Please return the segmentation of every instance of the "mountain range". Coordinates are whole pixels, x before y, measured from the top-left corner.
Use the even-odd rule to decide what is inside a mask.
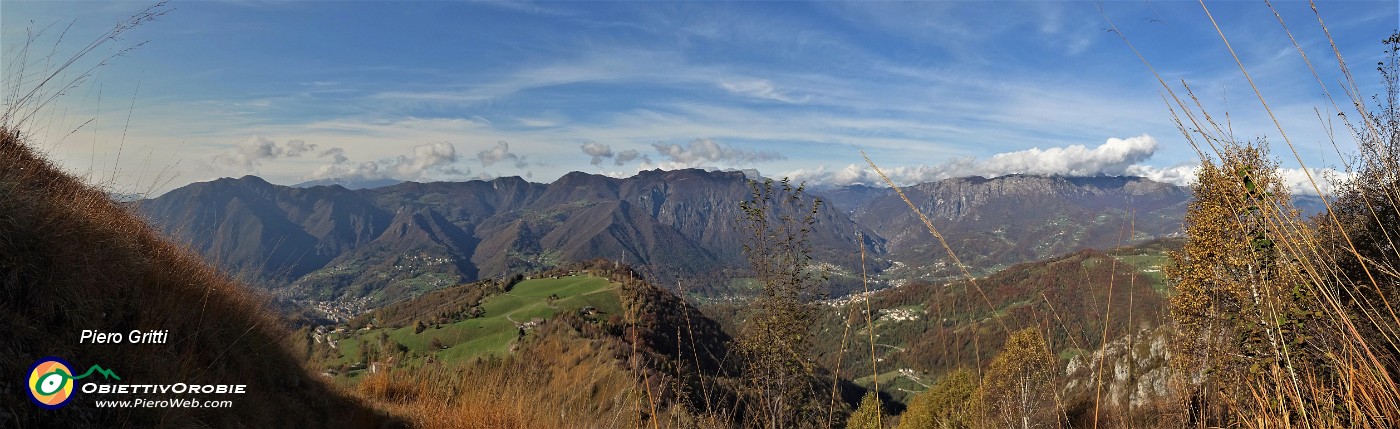
[[[751,274],[742,250],[745,238],[740,204],[753,193],[745,173],[689,169],[644,171],[626,179],[574,172],[545,185],[514,177],[462,182],[406,183],[354,190],[338,185],[302,187],[277,186],[255,176],[194,183],[136,204],[151,224],[204,255],[211,262],[286,297],[377,305],[455,284],[600,257],[636,265],[655,281],[705,295],[743,293],[730,287]],[[960,259],[975,273],[1086,248],[1104,249],[1178,233],[1190,190],[1137,177],[1056,177],[1018,176],[958,178],[906,187],[903,194],[938,227]],[[829,271],[834,296],[859,286],[860,250],[855,237],[864,237],[868,271],[900,278],[941,278],[958,272],[923,223],[892,188],[856,186],[810,190],[801,197],[804,208],[820,197],[810,237],[814,260]],[[772,207],[772,218],[804,215],[791,208]]]
[[[960,276],[959,270],[916,213],[909,209],[911,203],[922,212],[945,238],[951,250],[976,275],[1016,263],[1039,260],[1087,248],[1109,249],[1154,238],[1178,235],[1191,192],[1186,188],[1138,177],[1068,177],[1012,175],[993,178],[973,177],[949,179],[902,188],[906,201],[889,188],[858,187],[835,190],[833,200],[849,205],[852,220],[873,230],[887,241],[891,259],[919,276],[945,277]]]

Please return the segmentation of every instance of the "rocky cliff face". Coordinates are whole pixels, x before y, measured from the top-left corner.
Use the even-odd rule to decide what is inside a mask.
[[[1168,363],[1171,357],[1169,343],[1171,339],[1169,326],[1141,330],[1109,342],[1101,349],[1072,357],[1064,369],[1065,384],[1061,393],[1067,404],[1080,404],[1076,411],[1091,418],[1095,395],[1099,395],[1099,410],[1102,416],[1112,419],[1139,418],[1146,415],[1167,418],[1176,414],[1162,410],[1175,407],[1180,380],[1174,376]]]
[[[978,177],[951,179],[904,188],[905,194],[948,240],[950,246],[971,268],[984,270],[1013,263],[1036,260],[1085,248],[1106,249],[1154,238],[1179,234],[1190,191],[1184,188],[1135,177],[1055,177],[1014,175],[990,179]],[[927,267],[926,274],[950,274],[954,269],[946,259],[946,253],[928,232],[926,227],[897,194],[883,194],[870,199],[862,206],[851,210],[853,219],[887,239],[890,253],[895,260],[914,266]]]

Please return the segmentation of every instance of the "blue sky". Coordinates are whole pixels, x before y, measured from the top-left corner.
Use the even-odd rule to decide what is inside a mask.
[[[905,184],[973,173],[1141,174],[1182,183],[1196,156],[1170,119],[1157,80],[1109,27],[1110,18],[1171,84],[1186,81],[1213,113],[1229,113],[1237,137],[1279,136],[1198,3],[1173,1],[1072,2],[741,2],[313,2],[202,1],[171,3],[169,13],[124,35],[86,58],[81,71],[136,43],[147,43],[108,61],[26,123],[34,142],[69,169],[126,192],[162,191],[194,181],[253,173],[283,184],[328,177],[458,180],[517,175],[544,183],[572,170],[627,176],[641,169],[690,167],[751,169],[830,184],[870,182],[860,149]],[[1340,161],[1317,117],[1336,114],[1272,13],[1261,1],[1206,3],[1310,167],[1327,167]],[[147,3],[31,2],[5,0],[0,6],[5,77],[42,75],[50,48],[68,56]],[[1400,20],[1394,2],[1324,2],[1319,12],[1355,72],[1362,94],[1376,93],[1381,44]],[[1306,2],[1275,4],[1333,92],[1340,94],[1335,59]],[[25,58],[17,54],[27,35],[46,27]],[[1286,150],[1275,150],[1292,167],[1298,164]]]

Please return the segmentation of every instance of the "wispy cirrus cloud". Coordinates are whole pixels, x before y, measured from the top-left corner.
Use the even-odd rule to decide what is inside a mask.
[[[810,95],[805,95],[801,97],[794,97],[787,94],[775,87],[771,81],[764,79],[757,79],[753,80],[729,81],[720,82],[718,86],[734,94],[750,97],[788,103],[798,104],[803,103],[811,99]]]
[[[1229,110],[1235,130],[1244,138],[1275,134],[1270,118],[1253,108],[1253,91],[1240,78],[1212,27],[1199,21],[1199,4],[1131,3],[824,3],[776,6],[768,3],[632,4],[455,3],[434,5],[452,13],[426,14],[420,20],[383,22],[386,5],[358,2],[341,8],[289,7],[307,26],[274,26],[267,16],[213,1],[182,6],[192,18],[169,27],[152,26],[151,38],[171,48],[143,51],[138,65],[172,79],[154,94],[143,90],[131,109],[131,132],[106,117],[82,130],[60,118],[38,134],[83,137],[82,145],[55,145],[54,158],[77,169],[135,170],[121,151],[180,155],[199,164],[174,183],[211,174],[254,172],[285,183],[332,164],[351,174],[395,175],[425,171],[399,159],[451,159],[502,175],[536,164],[543,179],[586,167],[628,175],[636,168],[699,166],[817,172],[847,181],[868,179],[858,162],[861,149],[912,180],[960,170],[990,174],[1015,170],[1113,172],[1123,167],[1105,160],[1122,155],[1132,173],[1179,177],[1195,158],[1163,108],[1156,82],[1103,24],[1108,15],[1170,81],[1189,81],[1208,108]],[[1316,124],[1317,116],[1336,117],[1318,98],[1310,75],[1267,10],[1228,2],[1212,6],[1283,124]],[[1345,2],[1321,6],[1319,13],[1347,31],[1338,33],[1338,46],[1359,64],[1377,59],[1375,38],[1389,34],[1396,15],[1394,4]],[[0,31],[21,41],[28,20],[74,15],[74,4],[33,2],[7,6]],[[1112,154],[1095,141],[1145,132],[1159,141],[1149,157],[1133,161],[1141,146]],[[324,50],[314,57],[277,41],[305,40],[308,27],[360,51]],[[1288,131],[1310,166],[1331,150],[1325,131]],[[119,67],[104,77],[107,95],[133,93],[139,75]],[[94,91],[56,102],[75,112],[111,111]],[[1280,4],[1283,16],[1316,19],[1308,6]],[[1298,33],[1304,48],[1330,50],[1319,36]],[[415,154],[424,141],[453,144],[453,157],[429,147]],[[225,35],[243,27],[263,30],[230,42]],[[230,62],[233,58],[258,58],[262,67]],[[80,15],[103,18],[106,12],[88,8]],[[129,133],[128,145],[106,144]],[[364,22],[384,30],[365,34]]]

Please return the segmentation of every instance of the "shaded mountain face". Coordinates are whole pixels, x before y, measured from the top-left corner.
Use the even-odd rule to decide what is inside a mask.
[[[642,266],[656,281],[691,288],[704,284],[728,285],[723,278],[744,276],[748,266],[742,250],[741,202],[750,196],[750,182],[740,172],[708,172],[700,170],[653,171],[624,179],[573,172],[549,184],[530,183],[518,178],[466,182],[406,183],[371,189],[351,190],[338,186],[298,188],[273,185],[253,176],[192,184],[140,204],[140,209],[152,223],[225,268],[292,297],[378,304],[467,281],[554,266],[571,261],[605,258]],[[857,225],[831,205],[821,205],[811,237],[817,260],[848,271],[858,269]],[[874,257],[883,254],[883,241],[870,231],[863,231]]]
[[[224,179],[188,185],[156,198],[139,202],[139,211],[164,232],[182,242],[234,274],[262,284],[284,284],[322,268],[333,259],[382,235],[393,216],[356,192],[337,186],[301,189],[274,185],[254,176],[246,176],[239,179]]]
[[[1038,260],[1086,248],[1107,249],[1148,239],[1179,234],[1186,206],[1191,196],[1189,189],[1135,177],[1055,177],[1014,175],[989,179],[978,177],[951,179],[902,188],[905,194],[946,238],[950,247],[976,274],[1015,263]],[[865,202],[849,210],[854,221],[874,231],[887,240],[890,257],[916,274],[937,277],[952,276],[958,273],[945,251],[918,217],[899,196],[886,188],[847,189],[840,199]]]

